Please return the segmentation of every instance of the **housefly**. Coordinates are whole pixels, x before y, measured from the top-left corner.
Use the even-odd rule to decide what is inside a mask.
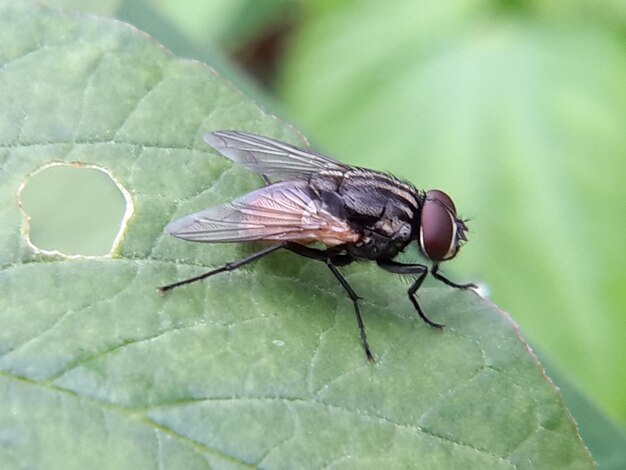
[[[204,141],[227,158],[261,175],[267,185],[233,201],[192,214],[170,223],[165,229],[172,235],[185,240],[210,243],[265,241],[272,244],[260,251],[197,276],[158,288],[162,292],[227,271],[232,271],[283,248],[301,256],[324,262],[346,292],[353,304],[362,344],[368,360],[374,360],[367,338],[356,293],[338,268],[356,261],[369,260],[391,273],[414,276],[415,280],[408,290],[408,296],[418,315],[430,326],[440,329],[444,326],[429,319],[419,305],[416,294],[428,273],[448,285],[459,289],[474,288],[475,284],[456,284],[439,273],[440,263],[454,258],[465,241],[467,228],[463,220],[458,217],[452,199],[440,190],[420,191],[410,184],[385,173],[348,165],[319,154],[266,137],[239,131],[218,131],[205,134]],[[419,249],[431,263],[430,268],[423,264],[404,264],[393,259],[415,240]],[[324,249],[308,246],[314,242],[322,243]]]

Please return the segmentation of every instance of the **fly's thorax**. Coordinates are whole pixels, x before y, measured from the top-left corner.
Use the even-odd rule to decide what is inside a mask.
[[[339,192],[346,197],[353,195],[353,199],[357,202],[366,203],[372,201],[379,210],[378,214],[382,214],[382,208],[384,208],[389,200],[393,200],[397,208],[405,212],[409,220],[412,219],[417,211],[419,206],[418,194],[415,188],[409,184],[399,180],[392,176],[384,173],[363,169],[355,169],[345,173],[343,179],[339,188]],[[363,204],[362,209],[367,212],[368,210],[367,204]]]
[[[344,176],[344,172],[336,170],[330,170],[326,171],[321,171],[310,176],[308,181],[312,190],[319,194],[323,192],[336,192],[338,191]]]
[[[413,232],[411,223],[399,217],[393,216],[385,216],[377,221],[372,228],[377,233],[390,239],[402,241],[407,241],[411,239],[412,232]]]
[[[414,187],[387,174],[361,169],[355,169],[343,172],[331,170],[320,172],[310,177],[308,183],[327,211],[336,217],[345,219],[360,237],[350,248],[352,256],[363,259],[391,258],[404,248],[412,239],[417,237],[413,222],[419,214],[420,195]]]
[[[374,230],[364,229],[357,243],[347,245],[348,250],[352,256],[358,259],[366,259],[370,260],[381,259],[392,259],[406,247],[411,240],[409,239],[392,238],[382,235]]]

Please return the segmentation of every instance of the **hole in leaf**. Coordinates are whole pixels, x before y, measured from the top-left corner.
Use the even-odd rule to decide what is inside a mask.
[[[28,243],[38,253],[80,257],[111,255],[116,250],[133,210],[132,200],[127,190],[113,178],[105,168],[79,163],[51,163],[34,172],[23,182],[18,191],[18,202],[25,216],[24,233]]]

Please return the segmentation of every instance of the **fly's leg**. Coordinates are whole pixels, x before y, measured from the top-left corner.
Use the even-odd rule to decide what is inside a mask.
[[[227,263],[220,267],[202,274],[164,286],[157,288],[158,291],[162,293],[183,285],[192,283],[209,277],[222,272],[235,270],[246,264],[253,262],[279,249],[284,248],[286,244],[282,243],[283,244],[274,245],[235,261]]]
[[[421,308],[417,300],[416,293],[419,288],[423,282],[427,273],[426,268],[417,278],[413,285],[409,288],[408,293],[410,299],[422,320],[426,322],[429,326],[442,330],[444,327],[444,325],[433,321],[428,318],[424,313]]]
[[[431,269],[432,276],[443,282],[449,286],[460,289],[470,289],[468,288],[476,289],[477,287],[475,283],[459,284],[451,281],[439,273],[439,264],[434,264]]]
[[[322,250],[295,243],[287,243],[285,248],[301,256],[326,262],[327,259],[331,259],[335,266],[344,266],[350,264],[356,260],[352,256],[345,254],[340,254],[332,253],[327,250]]]
[[[355,260],[348,255],[329,255],[326,251],[312,248],[296,244],[289,244],[285,247],[295,253],[306,257],[319,260],[324,261],[333,274],[347,293],[353,304],[360,335],[361,342],[367,358],[371,362],[376,362],[370,348],[366,335],[364,323],[362,319],[360,308],[358,301],[360,298],[337,268],[336,265],[345,265],[350,263]]]
[[[326,264],[348,294],[354,306],[357,323],[363,348],[367,358],[371,362],[376,362],[370,349],[365,331],[364,323],[363,322],[358,301],[360,298],[355,292],[343,276],[334,265],[330,259],[326,259]]]
[[[423,282],[428,272],[428,267],[421,264],[406,264],[400,263],[390,260],[377,260],[377,264],[382,268],[392,273],[404,275],[418,275],[415,281],[410,287],[407,293],[409,298],[421,319],[430,326],[439,329],[443,329],[444,325],[430,320],[423,312],[417,300],[416,294]]]

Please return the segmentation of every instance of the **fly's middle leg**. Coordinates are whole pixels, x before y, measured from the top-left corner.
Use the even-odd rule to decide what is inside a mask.
[[[367,358],[371,362],[375,362],[375,360],[368,343],[364,325],[362,318],[358,301],[360,298],[347,281],[334,265],[330,259],[326,259],[326,264],[348,294],[353,304],[362,344],[364,350]]]
[[[348,295],[353,304],[361,341],[364,350],[368,361],[375,362],[374,356],[371,350],[368,342],[364,324],[358,302],[360,298],[337,268],[337,265],[347,265],[355,260],[347,255],[330,255],[326,251],[308,247],[303,245],[293,244],[289,244],[285,247],[293,252],[302,256],[323,261],[328,267],[344,289]]]

